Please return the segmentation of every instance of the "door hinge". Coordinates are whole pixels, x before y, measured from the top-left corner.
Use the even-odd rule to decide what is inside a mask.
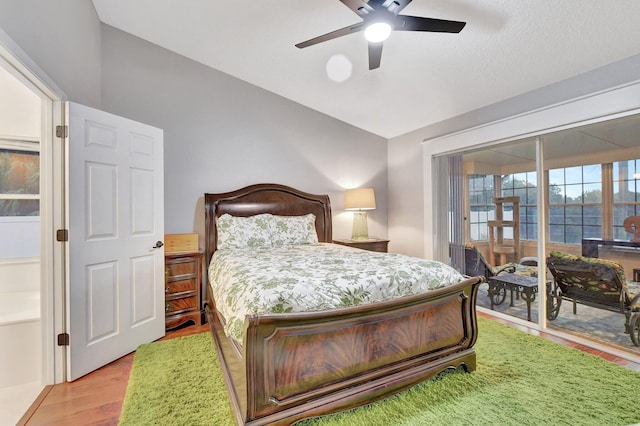
[[[60,333],[62,334],[58,334],[57,339],[58,346],[69,346],[69,343],[70,337],[68,333]]]
[[[62,126],[58,125],[57,127],[56,125],[56,137],[61,138],[66,138],[68,134],[68,126],[66,125]]]
[[[56,231],[56,240],[59,242],[67,242],[68,240],[68,230],[66,229],[60,229]]]

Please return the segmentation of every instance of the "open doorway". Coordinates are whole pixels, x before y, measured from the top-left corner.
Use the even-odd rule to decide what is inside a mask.
[[[1,346],[0,353],[0,405],[4,414],[17,420],[43,388],[42,365],[41,289],[40,268],[41,246],[40,195],[40,150],[42,115],[42,99],[4,67],[0,67],[0,91],[3,95],[0,99],[0,242],[0,340],[12,343]]]
[[[0,424],[15,424],[44,387],[64,380],[65,347],[57,345],[56,336],[64,331],[64,299],[65,245],[56,241],[56,229],[63,228],[65,223],[63,174],[65,154],[63,140],[55,137],[56,126],[62,124],[62,102],[66,97],[60,88],[0,29],[0,77],[3,81],[0,119],[0,148],[5,160],[1,168],[9,177],[2,185],[3,194],[0,215],[3,221],[2,249],[0,279],[2,301],[18,312],[20,318],[11,320],[3,341],[9,343],[0,347],[0,378],[10,377],[11,381],[0,386],[0,410],[3,414]],[[18,303],[9,298],[8,293],[22,293],[22,303],[26,309],[17,309]],[[21,324],[29,330],[16,330],[15,324]],[[1,351],[6,348],[8,355]]]

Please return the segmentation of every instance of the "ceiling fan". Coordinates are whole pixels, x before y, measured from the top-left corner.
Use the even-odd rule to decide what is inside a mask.
[[[348,8],[361,17],[364,21],[325,34],[294,45],[299,48],[304,48],[363,30],[368,41],[369,70],[379,68],[381,59],[383,42],[390,34],[392,30],[401,31],[413,31],[459,33],[465,26],[466,22],[402,15],[398,14],[413,0],[339,0]]]

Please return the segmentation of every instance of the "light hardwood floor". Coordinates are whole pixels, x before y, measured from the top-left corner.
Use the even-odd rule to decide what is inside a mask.
[[[111,363],[100,369],[73,382],[54,385],[46,387],[17,425],[117,425],[126,390],[133,359],[133,354],[129,354]],[[540,333],[526,327],[518,326],[504,320],[499,321],[523,330],[593,354],[628,368],[640,371],[640,365],[605,352],[599,351],[544,333]],[[207,324],[200,326],[191,326],[168,333],[162,340],[209,331],[209,326]],[[494,318],[486,314],[479,313],[480,316]]]
[[[17,425],[117,425],[128,382],[133,359],[133,352],[73,382],[69,382],[46,387]],[[207,323],[201,326],[190,326],[167,333],[163,340],[204,332],[211,332]]]

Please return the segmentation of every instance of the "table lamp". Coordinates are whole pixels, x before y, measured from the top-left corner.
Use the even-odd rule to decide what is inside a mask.
[[[351,240],[368,240],[367,214],[365,210],[372,210],[376,208],[374,190],[371,188],[359,188],[355,189],[350,189],[345,192],[344,208],[354,212],[352,236]]]

